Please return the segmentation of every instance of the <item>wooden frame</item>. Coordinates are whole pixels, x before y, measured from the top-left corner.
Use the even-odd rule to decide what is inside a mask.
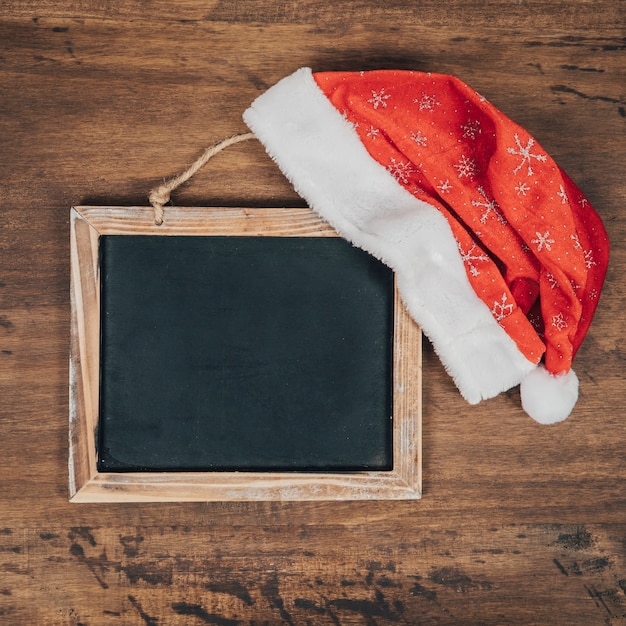
[[[330,473],[238,472],[149,472],[99,473],[97,469],[96,431],[98,426],[100,363],[100,292],[99,239],[101,235],[205,235],[335,237],[337,233],[309,209],[193,208],[168,208],[165,224],[155,226],[152,207],[76,207],[71,210],[71,330],[69,450],[69,481],[70,501],[77,502],[167,501],[415,499],[421,498],[421,332],[402,304],[396,288],[394,306],[393,388],[393,469],[389,471],[369,471]]]

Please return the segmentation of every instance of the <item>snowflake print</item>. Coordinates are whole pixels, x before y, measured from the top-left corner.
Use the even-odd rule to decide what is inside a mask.
[[[564,204],[568,204],[569,200],[566,192],[563,186],[564,185],[560,185],[560,190],[557,194],[557,196],[561,197],[561,203]]]
[[[367,101],[372,104],[374,109],[378,109],[379,105],[386,109],[387,105],[386,99],[387,101],[391,97],[390,94],[386,94],[384,87],[378,92],[372,89],[372,98]]]
[[[546,277],[550,285],[550,289],[554,289],[558,287],[558,282],[554,276],[550,273],[546,273]]]
[[[570,284],[573,290],[576,291],[580,289],[582,287],[576,283],[573,279],[570,279]]]
[[[555,240],[549,238],[550,232],[548,231],[542,234],[536,230],[537,239],[532,239],[531,242],[537,244],[537,251],[540,252],[545,248],[546,250],[551,251],[551,244],[555,243]]]
[[[458,177],[462,178],[466,177],[472,179],[478,174],[478,169],[475,160],[462,154],[460,162],[454,165],[454,166],[458,173]]]
[[[387,169],[392,175],[395,179],[407,185],[410,175],[415,172],[412,168],[410,163],[400,161],[399,163],[396,159],[392,157],[391,162]]]
[[[452,188],[452,185],[450,184],[448,179],[444,180],[446,181],[440,180],[439,183],[440,183],[437,187],[438,190],[442,193],[449,193]]]
[[[589,293],[589,298],[590,300],[594,300],[598,298],[598,292],[594,287]]]
[[[589,203],[589,202],[584,196],[580,196],[578,199],[580,205],[582,209],[586,208]]]
[[[478,276],[480,273],[476,267],[473,262],[476,261],[489,261],[489,257],[484,254],[475,254],[474,252],[477,247],[475,243],[473,243],[469,251],[465,252],[462,248],[460,244],[458,244],[458,248],[461,255],[462,259],[467,265],[471,274],[474,276]]]
[[[572,234],[571,236],[570,234],[570,238],[574,243],[574,250],[580,250],[582,249],[582,245],[580,243],[579,238],[577,234]]]
[[[593,255],[592,250],[586,250],[585,252],[584,250],[585,264],[587,269],[589,269],[593,266],[597,265],[597,264],[593,259]]]
[[[535,144],[535,140],[530,136],[525,147],[521,144],[518,134],[514,134],[514,139],[518,149],[512,148],[507,148],[508,153],[522,157],[520,164],[512,171],[516,175],[522,168],[525,164],[527,167],[527,175],[532,177],[534,173],[531,166],[533,158],[541,162],[546,162],[546,155],[538,154],[533,154],[531,151],[532,146]]]
[[[495,319],[499,322],[508,316],[513,313],[514,305],[512,304],[507,304],[507,294],[503,293],[502,297],[500,302],[494,300],[494,305],[491,312]]]
[[[421,131],[416,132],[418,133],[413,132],[412,134],[411,132],[411,138],[417,145],[421,147],[425,147],[427,144],[428,140],[426,136],[422,135]]]
[[[370,126],[366,133],[368,137],[374,139],[378,138],[380,133],[379,129],[372,126]]]
[[[468,138],[474,140],[476,139],[477,135],[482,133],[480,121],[476,120],[468,120],[465,125],[460,126],[463,131],[463,138]]]
[[[560,312],[556,315],[552,316],[552,326],[558,330],[556,331],[561,331],[568,326],[562,314],[564,313]]]
[[[489,215],[493,213],[500,223],[505,224],[508,222],[501,213],[499,205],[495,200],[490,200],[487,194],[482,186],[478,186],[478,190],[485,201],[472,201],[471,204],[477,207],[482,207],[485,209],[483,214],[479,220],[482,224],[485,224]]]
[[[420,111],[434,111],[435,106],[440,106],[441,102],[438,102],[435,95],[429,95],[423,92],[421,99],[417,100],[418,99],[414,100],[414,103],[418,104]]]
[[[526,196],[527,192],[531,189],[525,183],[521,182],[520,182],[517,187],[515,187],[518,196],[523,195],[521,196]]]

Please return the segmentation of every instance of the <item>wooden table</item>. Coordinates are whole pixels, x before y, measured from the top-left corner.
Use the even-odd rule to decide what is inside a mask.
[[[626,614],[626,437],[623,329],[626,323],[622,282],[626,264],[625,175],[626,69],[624,3],[619,0],[421,1],[282,2],[198,0],[110,3],[87,0],[5,0],[0,13],[0,207],[0,622],[4,624],[174,625],[181,624],[622,624]],[[473,408],[463,402],[427,342],[424,347],[424,498],[416,502],[77,505],[68,503],[68,466],[69,206],[76,204],[145,205],[147,190],[191,162],[208,143],[245,130],[240,114],[258,93],[300,66],[321,70],[391,68],[427,70],[457,74],[531,132],[586,193],[605,221],[614,247],[606,285],[593,326],[576,360],[582,395],[570,420],[550,428],[537,425],[521,412],[517,389]],[[231,147],[174,196],[178,205],[299,206],[303,205],[257,143]]]

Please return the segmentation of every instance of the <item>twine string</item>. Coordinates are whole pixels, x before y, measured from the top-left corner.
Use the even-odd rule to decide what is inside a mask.
[[[171,193],[197,173],[211,158],[229,146],[255,138],[254,133],[245,133],[229,137],[207,148],[195,162],[190,165],[185,171],[166,182],[162,185],[151,190],[148,197],[151,205],[154,209],[154,221],[156,225],[162,225],[164,220],[164,205],[170,201]]]

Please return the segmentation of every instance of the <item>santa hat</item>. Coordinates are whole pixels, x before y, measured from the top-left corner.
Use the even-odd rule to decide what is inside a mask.
[[[578,397],[578,380],[571,366],[595,310],[607,267],[609,242],[601,221],[587,199],[533,137],[459,79],[446,75],[405,71],[390,71],[313,73],[304,67],[258,96],[243,118],[309,206],[355,245],[368,251],[394,269],[404,304],[430,340],[464,398],[473,404],[520,384],[522,404],[527,413],[541,424],[561,421],[569,415]]]

